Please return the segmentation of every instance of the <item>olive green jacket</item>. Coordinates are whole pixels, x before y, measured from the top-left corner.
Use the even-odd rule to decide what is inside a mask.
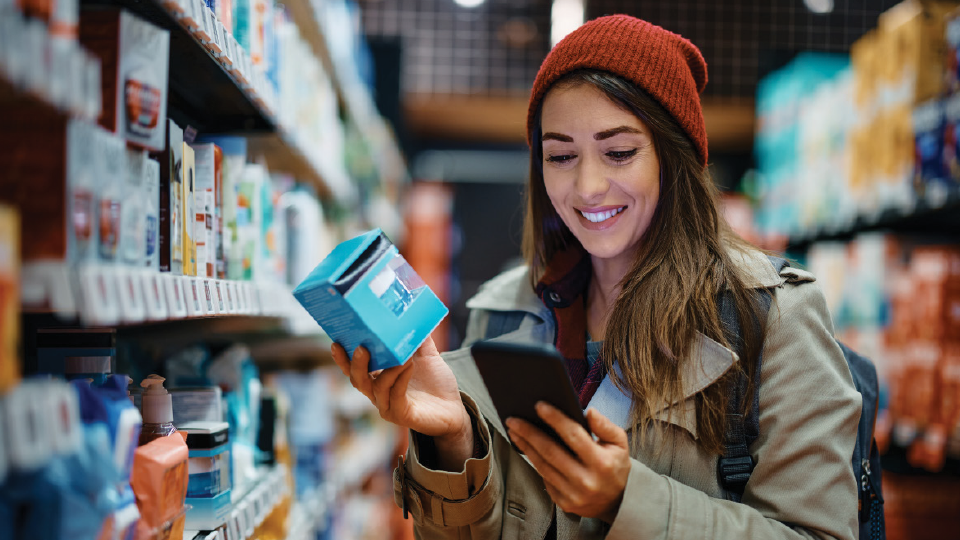
[[[394,471],[396,501],[409,509],[419,539],[543,539],[556,513],[558,540],[627,539],[722,539],[857,538],[857,485],[850,465],[862,402],[841,352],[833,338],[833,326],[822,294],[812,274],[789,266],[777,274],[762,253],[736,257],[755,287],[774,288],[775,299],[769,313],[760,386],[760,435],[750,449],[756,465],[740,504],[725,499],[717,478],[717,456],[698,449],[694,394],[718,379],[739,358],[730,350],[700,333],[692,358],[684,366],[685,401],[661,410],[662,430],[651,430],[644,443],[633,445],[632,465],[619,511],[612,524],[564,513],[552,503],[536,470],[510,444],[467,347],[443,355],[457,376],[463,400],[489,450],[482,458],[468,460],[460,474],[430,470],[419,461],[420,436],[411,436],[404,471]],[[497,339],[552,343],[555,330],[552,316],[531,288],[526,267],[504,273],[485,284],[467,304],[472,311],[465,345],[485,335],[490,311],[504,310],[528,312],[520,328]],[[603,381],[589,404],[634,435],[629,426],[630,398],[616,389],[609,377]],[[661,437],[664,451],[656,451]]]

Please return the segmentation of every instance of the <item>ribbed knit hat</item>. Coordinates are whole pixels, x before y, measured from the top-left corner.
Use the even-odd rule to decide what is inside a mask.
[[[707,138],[699,96],[707,82],[707,66],[699,50],[687,39],[648,22],[625,15],[612,15],[589,21],[565,37],[548,53],[535,79],[528,108],[527,141],[531,146],[535,114],[543,98],[553,83],[566,74],[575,70],[587,68],[609,72],[629,80],[647,92],[669,112],[689,137],[705,167],[708,158]]]

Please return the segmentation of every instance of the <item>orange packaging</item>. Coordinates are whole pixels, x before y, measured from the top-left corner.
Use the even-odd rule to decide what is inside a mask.
[[[7,391],[19,382],[20,376],[18,354],[20,312],[19,281],[20,255],[20,222],[18,212],[13,208],[0,203],[0,393]]]
[[[141,517],[137,530],[137,537],[141,538],[141,531],[148,534],[169,527],[170,523],[176,524],[179,515],[182,519],[188,483],[188,448],[185,441],[186,434],[179,432],[172,435],[159,438],[137,448],[134,458],[131,483]],[[171,535],[171,538],[181,538],[183,522],[180,518],[180,535]]]

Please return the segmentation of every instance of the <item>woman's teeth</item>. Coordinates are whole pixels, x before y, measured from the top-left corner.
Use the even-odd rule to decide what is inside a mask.
[[[580,211],[581,215],[591,222],[598,223],[606,220],[614,216],[623,211],[626,207],[626,206],[604,212],[592,213]]]

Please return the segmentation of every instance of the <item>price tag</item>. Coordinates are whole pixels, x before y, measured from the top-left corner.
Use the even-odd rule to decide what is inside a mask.
[[[79,268],[82,301],[80,311],[81,317],[85,324],[94,325],[112,325],[118,323],[120,318],[120,311],[116,275],[112,272],[113,268],[97,265],[90,265]]]
[[[187,311],[184,291],[182,277],[169,274],[160,274],[160,280],[166,293],[167,318],[172,319],[181,319],[187,317]]]
[[[203,307],[199,282],[196,277],[187,276],[182,277],[186,298],[187,314],[188,317],[199,317],[205,314]]]
[[[232,282],[228,281],[221,281],[225,302],[225,309],[228,314],[237,314],[237,307],[234,292],[234,288]]]
[[[212,280],[214,285],[214,301],[219,314],[229,314],[226,303],[225,285],[224,285],[223,281],[218,279],[219,280]]]
[[[162,275],[155,271],[149,270],[145,270],[140,273],[141,284],[145,301],[146,315],[147,319],[152,320],[163,320],[167,318],[166,297],[163,291]]]
[[[115,274],[118,285],[122,320],[129,323],[138,323],[144,321],[146,317],[145,301],[143,295],[143,289],[139,274],[133,269],[119,267],[115,269]]]
[[[217,306],[215,300],[215,291],[210,279],[206,278],[200,278],[202,287],[201,291],[204,304],[204,309],[207,315],[216,315],[221,312],[217,310]]]

